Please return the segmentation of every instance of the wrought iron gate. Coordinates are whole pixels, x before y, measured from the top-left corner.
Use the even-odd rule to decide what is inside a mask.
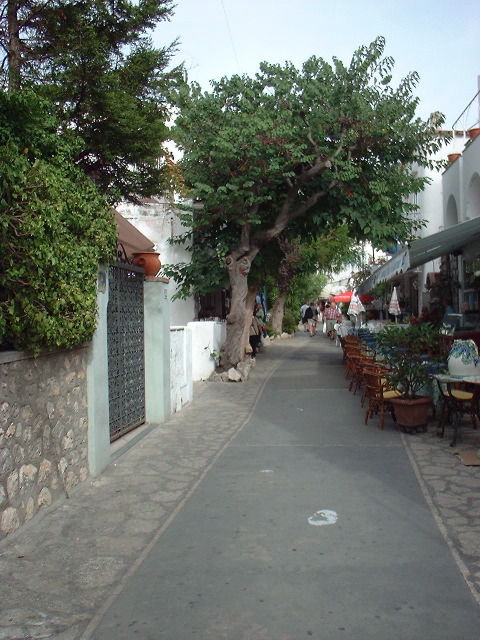
[[[109,267],[109,298],[107,314],[108,338],[108,359],[110,434],[110,440],[112,441],[145,422],[145,379],[144,356],[144,307],[143,294],[144,270],[127,264],[117,263]]]

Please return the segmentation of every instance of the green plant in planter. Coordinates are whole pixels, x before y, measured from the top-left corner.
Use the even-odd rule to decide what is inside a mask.
[[[393,325],[387,325],[382,331],[377,334],[377,348],[383,357],[391,367],[391,372],[387,377],[389,384],[403,392],[402,398],[411,400],[419,397],[420,392],[430,381],[431,363],[442,363],[438,348],[439,342],[438,329],[429,323],[424,323],[416,326],[412,325],[405,327]]]
[[[395,411],[396,422],[405,430],[412,433],[420,429],[426,430],[429,417],[429,410],[432,404],[432,398],[420,395],[421,391],[429,384],[432,371],[432,362],[441,362],[439,351],[439,338],[438,329],[428,323],[417,325],[410,325],[406,327],[390,325],[377,335],[377,346],[391,367],[391,371],[387,377],[388,383],[404,393],[401,397],[390,399]]]

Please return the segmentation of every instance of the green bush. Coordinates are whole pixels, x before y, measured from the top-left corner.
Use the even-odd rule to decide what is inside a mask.
[[[116,227],[112,211],[94,185],[73,163],[74,147],[58,133],[59,129],[45,105],[30,91],[9,95],[0,93],[0,229],[1,235],[0,260],[3,268],[0,277],[0,341],[5,345],[37,353],[43,348],[70,347],[92,338],[96,324],[96,286],[99,261],[111,261],[116,244]]]
[[[298,328],[299,320],[299,311],[293,311],[292,309],[286,308],[284,314],[282,326],[282,330],[287,333],[291,334],[296,332]]]
[[[398,326],[394,324],[386,325],[384,329],[377,334],[377,349],[382,356],[390,366],[391,370],[387,378],[392,387],[401,390],[405,398],[412,399],[418,396],[419,392],[429,383],[433,363],[441,363],[441,358],[439,351],[439,336],[438,329],[429,323],[418,325]]]

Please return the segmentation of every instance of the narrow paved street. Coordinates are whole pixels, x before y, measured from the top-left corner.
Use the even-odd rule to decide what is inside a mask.
[[[467,588],[425,502],[398,433],[392,429],[381,432],[371,423],[366,429],[360,419],[359,399],[347,392],[338,350],[319,348],[324,336],[318,336],[285,360],[271,376],[248,423],[212,467],[201,485],[141,566],[93,634],[96,639],[162,638],[182,640],[186,638],[296,640],[309,637],[322,638],[431,640],[479,637],[479,609]]]
[[[477,640],[480,630],[479,566],[480,467],[464,467],[445,442],[437,440],[433,424],[426,435],[410,436],[399,434],[389,417],[382,433],[375,418],[365,426],[359,397],[348,392],[339,348],[321,335],[311,338],[299,333],[294,339],[275,344],[257,358],[257,364],[247,384],[200,384],[193,404],[131,445],[102,476],[80,487],[75,494],[0,547],[2,618],[0,624],[0,638],[58,638],[62,640],[299,640],[306,637],[321,640]],[[480,433],[464,435],[480,443]],[[29,596],[30,610],[23,604]]]

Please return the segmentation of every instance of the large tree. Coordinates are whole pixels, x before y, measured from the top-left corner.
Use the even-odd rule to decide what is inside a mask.
[[[429,158],[440,146],[437,130],[443,119],[439,113],[426,122],[414,116],[419,100],[412,94],[418,78],[416,73],[409,74],[396,88],[392,86],[393,59],[384,56],[384,39],[379,37],[372,44],[357,49],[348,67],[335,57],[332,64],[312,56],[300,70],[289,63],[281,65],[263,63],[254,78],[235,76],[212,84],[212,91],[203,93],[197,86],[183,98],[181,114],[177,121],[176,139],[183,151],[182,168],[198,205],[193,220],[193,232],[205,236],[229,237],[224,243],[224,266],[228,273],[232,294],[223,364],[236,364],[244,358],[243,339],[248,316],[245,305],[248,291],[248,276],[253,262],[263,247],[297,220],[318,230],[347,223],[351,237],[370,239],[376,246],[395,236],[404,239],[411,235],[414,224],[407,215],[413,208],[406,201],[407,196],[422,189],[425,182],[414,175],[411,165],[431,165]]]
[[[0,47],[5,51],[0,69],[0,82],[11,92],[31,85],[50,101],[64,127],[75,133],[84,143],[77,150],[76,163],[111,200],[160,193],[164,182],[165,153],[162,144],[169,135],[165,121],[169,118],[169,93],[173,84],[181,80],[181,68],[166,71],[175,48],[175,43],[163,48],[153,48],[149,33],[157,23],[172,16],[174,4],[169,0],[109,1],[105,0],[8,0],[2,3],[0,15]]]

